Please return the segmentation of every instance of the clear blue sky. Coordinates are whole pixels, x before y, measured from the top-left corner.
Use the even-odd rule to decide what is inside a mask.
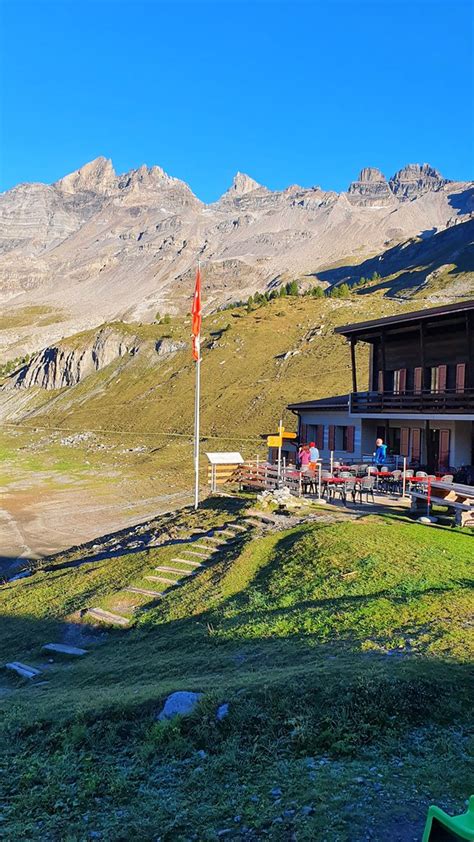
[[[275,190],[294,183],[342,190],[364,165],[378,166],[389,176],[407,162],[429,162],[453,179],[473,179],[473,4],[467,0],[345,0],[221,2],[161,2],[157,0],[34,0],[2,0],[0,190],[23,181],[53,181],[99,155],[111,157],[118,173],[145,164],[158,164],[171,174],[187,181],[200,198],[211,202],[225,190],[238,169]]]

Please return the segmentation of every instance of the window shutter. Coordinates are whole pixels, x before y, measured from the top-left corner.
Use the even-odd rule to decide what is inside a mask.
[[[448,468],[450,459],[450,429],[441,429],[439,436],[439,468]]]
[[[421,455],[421,429],[415,427],[412,431],[412,436],[411,457],[414,462],[419,462]]]
[[[414,393],[418,395],[421,394],[423,386],[423,367],[415,367],[414,370]]]
[[[407,457],[409,456],[409,427],[402,427],[400,431],[400,455]]]
[[[439,365],[438,368],[438,392],[445,392],[447,383],[447,365]]]
[[[328,448],[330,451],[334,451],[335,447],[335,425],[329,425],[328,432]]]
[[[347,427],[347,453],[354,453],[355,431],[355,426],[352,425]]]
[[[378,370],[378,391],[379,393],[383,393],[384,389],[384,374],[382,370]]]
[[[319,424],[316,429],[316,444],[317,448],[321,451],[324,447],[324,425],[320,424]]]
[[[465,388],[466,370],[466,363],[461,363],[456,365],[456,392],[460,393],[464,392]]]
[[[400,369],[399,372],[399,393],[403,395],[406,391],[407,373],[407,369]]]

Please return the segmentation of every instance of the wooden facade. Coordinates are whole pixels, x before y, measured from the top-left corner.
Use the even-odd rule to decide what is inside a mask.
[[[315,441],[324,455],[332,451],[350,463],[372,454],[376,438],[384,438],[391,454],[407,458],[412,466],[450,472],[457,467],[474,464],[474,301],[460,303],[337,328],[336,332],[349,339],[352,370],[352,394],[295,404],[288,407],[299,416],[299,442]],[[357,345],[362,342],[370,344],[369,391],[358,391]]]
[[[352,371],[351,412],[355,414],[416,412],[431,414],[449,414],[463,416],[474,414],[474,300],[460,304],[420,311],[400,316],[336,328],[336,332],[346,336],[350,342]],[[371,345],[369,389],[366,393],[357,390],[357,345],[360,341]]]

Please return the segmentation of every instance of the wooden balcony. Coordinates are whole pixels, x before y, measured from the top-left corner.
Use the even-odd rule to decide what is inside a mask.
[[[474,389],[467,389],[461,392],[447,389],[441,392],[426,390],[420,392],[406,391],[402,393],[386,392],[353,392],[350,396],[350,411],[354,414],[417,414],[433,414],[474,415]]]

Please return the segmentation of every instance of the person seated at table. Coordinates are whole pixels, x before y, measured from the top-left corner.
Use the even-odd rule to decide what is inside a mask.
[[[320,459],[319,449],[316,447],[315,442],[310,442],[309,448],[310,460],[309,465],[310,469],[314,471],[316,469],[318,460]]]
[[[299,458],[300,456],[300,468],[302,471],[306,471],[309,469],[310,457],[310,449],[308,445],[303,445],[300,449]]]
[[[384,442],[382,438],[376,438],[376,450],[373,455],[378,472],[384,470],[387,453],[387,446]]]

